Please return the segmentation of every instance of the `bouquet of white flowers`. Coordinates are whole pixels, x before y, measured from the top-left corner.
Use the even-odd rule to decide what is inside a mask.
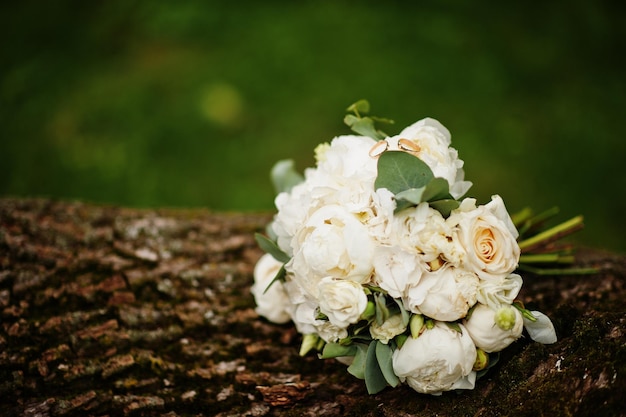
[[[268,236],[256,235],[260,246],[267,252],[256,264],[252,290],[259,314],[276,323],[293,322],[303,337],[301,354],[317,349],[321,358],[336,358],[348,365],[348,373],[365,380],[369,394],[404,382],[418,392],[437,395],[446,390],[474,389],[476,379],[498,360],[498,353],[521,336],[524,328],[535,341],[548,344],[557,340],[551,320],[540,312],[526,310],[516,297],[523,283],[518,271],[522,260],[559,263],[570,258],[563,250],[522,255],[522,248],[536,248],[582,226],[581,217],[538,234],[535,225],[547,217],[524,212],[513,221],[499,195],[494,195],[488,203],[480,206],[475,199],[463,197],[472,184],[464,179],[463,162],[451,144],[450,132],[438,121],[426,117],[392,137],[375,128],[375,122],[387,120],[363,116],[370,110],[367,102],[361,100],[350,107],[345,122],[360,135],[340,136],[315,148],[316,167],[305,170],[303,177],[294,170],[292,161],[280,161],[274,168],[271,175],[279,192],[275,202],[278,211],[267,231]],[[534,235],[521,242],[517,226]]]

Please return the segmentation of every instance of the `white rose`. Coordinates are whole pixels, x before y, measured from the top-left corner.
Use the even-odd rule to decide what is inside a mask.
[[[502,350],[520,337],[523,329],[523,321],[520,311],[513,307],[508,307],[515,315],[515,321],[513,325],[509,330],[505,330],[496,324],[496,311],[485,305],[477,304],[471,314],[470,318],[464,321],[465,326],[476,346],[486,352],[497,352]]]
[[[460,388],[467,389],[473,389],[476,375],[472,370],[476,357],[476,348],[464,327],[460,325],[461,333],[449,328],[445,323],[437,322],[433,328],[425,331],[417,338],[409,337],[401,348],[394,351],[392,358],[393,370],[402,382],[406,382],[411,388],[420,393],[439,394],[444,391]]]
[[[417,285],[426,267],[414,253],[410,253],[395,246],[389,247],[379,247],[375,253],[373,261],[375,272],[374,280],[376,284],[386,291],[392,298],[404,298],[409,287]]]
[[[354,281],[358,283],[365,283],[369,281],[373,271],[372,258],[374,254],[375,246],[373,239],[369,236],[367,228],[351,213],[347,212],[343,207],[336,205],[328,205],[319,209],[311,215],[305,226],[295,237],[299,242],[299,249],[286,266],[287,272],[292,272],[295,280],[314,298],[318,298],[319,282],[323,277],[330,276]]]
[[[418,157],[430,167],[436,177],[444,178],[449,182],[451,195],[455,198],[459,198],[466,193],[471,186],[471,182],[464,181],[463,162],[458,156],[458,151],[450,146],[451,142],[450,132],[437,120],[430,118],[425,118],[406,128],[396,136],[386,139],[391,150],[399,149],[408,151]],[[408,141],[413,145],[403,146],[403,141]]]
[[[403,333],[406,329],[406,326],[403,322],[402,315],[397,314],[390,317],[386,320],[379,326],[376,321],[372,322],[369,329],[371,335],[373,339],[378,339],[384,344],[388,344],[388,342],[396,336]]]
[[[479,280],[475,274],[466,270],[445,265],[441,268],[433,272],[427,272],[423,274],[419,283],[408,290],[407,303],[410,310],[415,313],[421,313],[436,320],[445,321],[454,321],[464,317],[468,311],[476,302],[476,296]]]
[[[276,323],[285,323],[290,320],[290,316],[288,312],[291,302],[281,282],[274,282],[268,290],[267,288],[277,274],[283,264],[275,259],[269,254],[265,254],[259,260],[255,266],[254,271],[254,282],[251,288],[251,292],[255,299],[257,306],[255,310],[258,314],[265,317],[269,320]]]
[[[447,222],[457,230],[454,237],[465,250],[463,265],[468,269],[476,272],[481,279],[492,280],[498,280],[514,271],[517,267],[520,255],[520,249],[516,240],[518,233],[514,226],[501,198],[497,195],[492,197],[492,201],[486,205],[477,207],[472,207],[474,200],[468,199],[462,203],[460,208],[452,212]]]
[[[317,324],[315,326],[318,334],[324,341],[329,342],[336,342],[347,337],[348,333],[346,328],[337,326],[329,321],[322,320]]]
[[[478,288],[477,301],[494,309],[496,309],[503,305],[508,305],[512,304],[521,289],[523,282],[522,278],[517,274],[512,274],[497,280],[481,280]]]
[[[367,306],[367,298],[361,285],[353,281],[338,279],[330,277],[326,277],[319,282],[319,307],[321,312],[326,315],[331,323],[341,328],[345,328],[349,325],[358,322],[359,318]]]

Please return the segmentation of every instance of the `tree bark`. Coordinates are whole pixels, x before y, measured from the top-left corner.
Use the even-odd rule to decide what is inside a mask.
[[[524,337],[503,352],[499,363],[470,391],[447,393],[437,397],[418,394],[404,385],[369,396],[363,382],[348,374],[344,366],[333,360],[320,360],[314,355],[298,356],[300,337],[290,325],[274,325],[257,316],[250,290],[253,266],[261,254],[252,236],[270,220],[271,214],[215,213],[198,210],[143,210],[44,200],[2,199],[0,203],[0,413],[7,416],[163,415],[276,416],[491,416],[624,415],[623,396],[626,391],[626,258],[588,249],[579,252],[578,264],[600,268],[598,275],[537,277],[526,275],[521,297],[528,307],[549,314],[556,326],[559,342],[543,346]]]

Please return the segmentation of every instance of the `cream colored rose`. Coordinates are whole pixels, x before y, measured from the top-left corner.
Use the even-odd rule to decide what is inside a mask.
[[[496,310],[481,304],[477,304],[473,310],[469,319],[464,321],[465,326],[476,346],[486,352],[497,352],[502,350],[520,337],[524,326],[523,320],[520,311],[513,307],[508,307],[514,316],[514,322],[509,330],[502,329],[496,322]]]
[[[460,208],[452,213],[447,222],[455,228],[454,239],[458,241],[465,251],[462,262],[462,266],[476,273],[481,279],[490,280],[499,280],[513,272],[517,267],[520,255],[520,249],[516,240],[518,233],[513,224],[501,198],[493,195],[491,202],[483,206],[473,207],[473,199],[468,199],[462,203]]]
[[[321,312],[327,316],[329,321],[337,327],[344,328],[351,324],[358,322],[359,318],[367,306],[367,298],[361,285],[353,281],[346,280],[329,277],[324,277],[319,284],[319,307]]]
[[[289,309],[291,302],[281,282],[274,282],[268,290],[267,288],[282,267],[282,263],[277,261],[270,254],[265,254],[259,260],[255,266],[254,271],[254,282],[251,288],[251,292],[255,299],[257,306],[255,310],[258,314],[265,317],[269,320],[276,323],[287,323],[290,319]]]
[[[476,348],[464,327],[460,324],[461,332],[449,328],[445,323],[436,322],[434,327],[425,331],[417,338],[409,337],[401,348],[395,350],[392,359],[394,373],[404,382],[418,392],[437,395],[444,391],[455,389],[473,389],[476,375],[472,370],[476,357]]]
[[[406,326],[403,322],[402,315],[397,314],[390,317],[386,320],[379,326],[375,320],[369,327],[371,337],[374,339],[377,339],[386,344],[397,335],[402,334],[406,330]]]

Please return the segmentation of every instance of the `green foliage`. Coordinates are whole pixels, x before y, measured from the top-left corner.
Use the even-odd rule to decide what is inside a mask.
[[[405,152],[397,151],[387,151],[378,158],[378,175],[375,182],[375,188],[386,188],[395,194],[396,200],[396,212],[415,206],[423,202],[428,202],[431,207],[441,212],[444,217],[448,216],[452,210],[458,208],[459,204],[449,193],[449,183],[444,179],[435,177],[428,165],[415,156]]]
[[[277,159],[292,158],[302,167],[312,166],[311,150],[319,143],[350,131],[340,122],[343,109],[358,97],[368,97],[376,111],[395,116],[394,132],[425,116],[435,117],[449,128],[478,202],[486,202],[494,191],[501,194],[509,208],[561,206],[564,217],[585,213],[587,229],[578,237],[587,244],[626,251],[626,240],[615,230],[626,230],[626,194],[614,191],[626,188],[626,171],[604,168],[619,167],[626,150],[623,134],[626,115],[626,60],[623,53],[624,25],[617,5],[576,0],[565,9],[558,3],[546,4],[539,15],[531,2],[508,4],[452,2],[361,3],[357,9],[348,2],[294,2],[287,6],[273,2],[234,3],[193,0],[185,3],[112,1],[83,3],[67,0],[48,3],[28,0],[0,4],[0,30],[7,41],[0,44],[0,153],[2,157],[1,196],[38,196],[147,207],[204,207],[214,210],[273,210],[274,192],[266,174]],[[380,123],[359,105],[358,113]],[[613,194],[612,204],[597,204]]]

